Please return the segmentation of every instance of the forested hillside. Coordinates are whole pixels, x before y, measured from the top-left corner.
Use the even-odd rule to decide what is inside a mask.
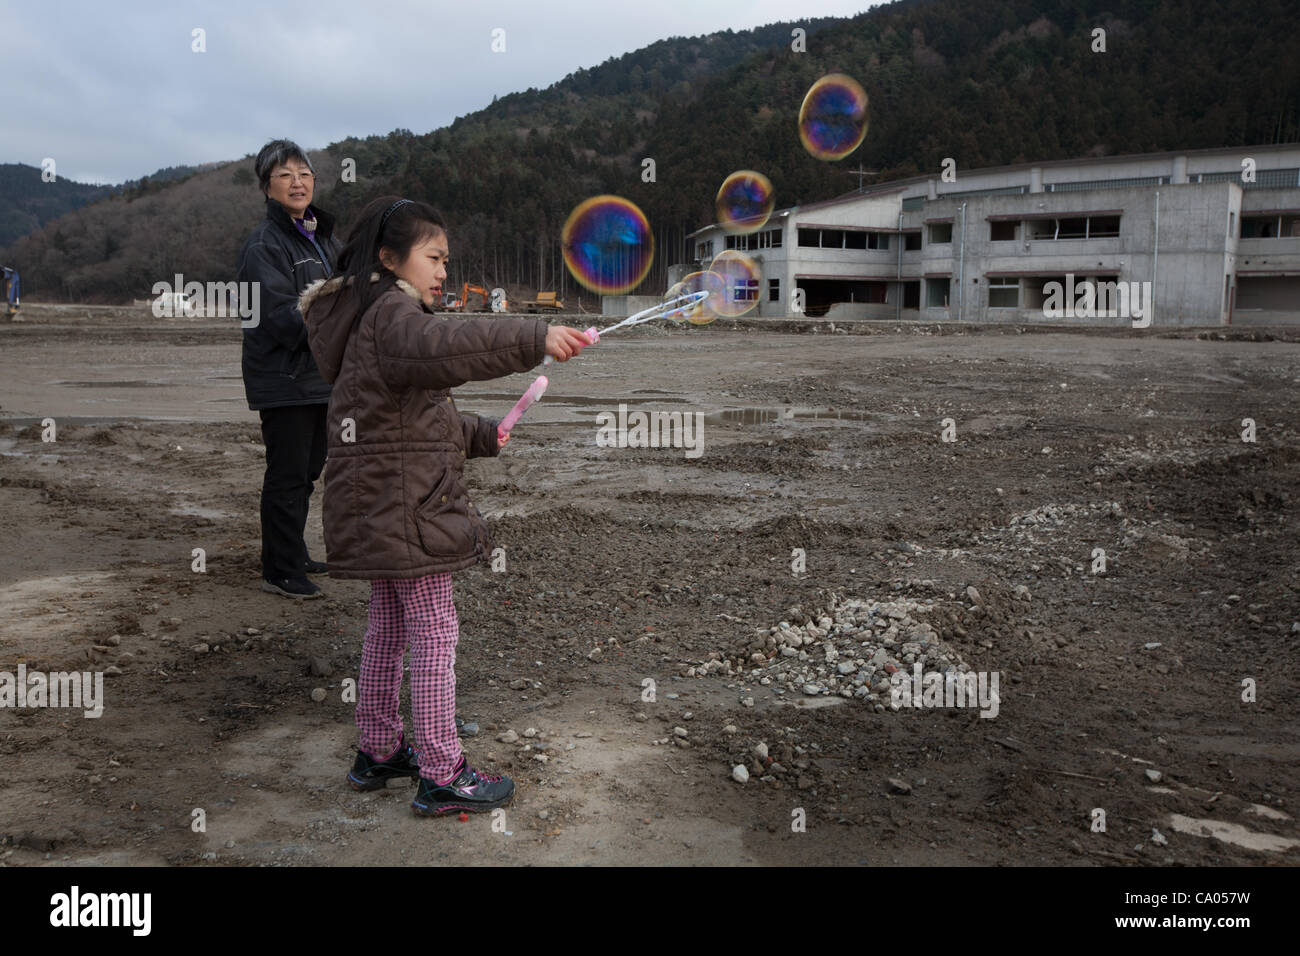
[[[576,292],[559,259],[559,229],[572,206],[593,193],[614,192],[641,204],[657,233],[656,265],[640,291],[663,291],[667,265],[684,260],[684,235],[713,220],[713,196],[727,172],[752,167],[770,176],[779,207],[834,196],[856,187],[859,162],[876,181],[938,169],[943,157],[956,158],[959,170],[1035,159],[1300,141],[1300,37],[1291,0],[942,0],[904,0],[854,18],[777,24],[754,31],[665,40],[538,90],[510,95],[444,128],[419,136],[408,130],[337,143],[317,153],[319,202],[347,222],[368,199],[387,192],[428,200],[443,210],[453,226],[454,281]],[[80,209],[0,252],[0,259],[23,270],[27,296],[116,301],[147,295],[151,283],[179,271],[193,279],[229,279],[243,238],[262,213],[247,157],[141,196],[118,196]],[[816,78],[834,70],[855,76],[870,95],[871,127],[863,147],[840,163],[822,163],[804,152],[795,129],[802,95]],[[338,182],[342,159],[356,160],[357,182]],[[807,30],[806,53],[791,50],[791,29]],[[1106,30],[1106,53],[1093,52],[1092,31]],[[641,180],[645,158],[655,160],[655,182]]]

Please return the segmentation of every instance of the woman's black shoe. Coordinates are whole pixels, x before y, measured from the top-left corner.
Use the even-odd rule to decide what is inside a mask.
[[[262,590],[267,592],[289,597],[306,599],[320,597],[323,593],[321,589],[304,576],[294,578],[264,579],[262,583]]]

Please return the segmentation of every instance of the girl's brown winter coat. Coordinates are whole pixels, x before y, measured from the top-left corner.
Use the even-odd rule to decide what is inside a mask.
[[[323,521],[329,576],[341,578],[410,578],[467,567],[490,555],[493,545],[488,526],[469,498],[463,474],[467,457],[498,455],[497,421],[459,413],[449,389],[462,384],[529,370],[544,360],[547,328],[545,321],[503,317],[468,321],[437,316],[424,307],[416,289],[388,273],[370,277],[378,295],[363,315],[359,315],[357,296],[341,277],[312,283],[299,299],[311,350],[325,381],[333,385],[329,406]]]

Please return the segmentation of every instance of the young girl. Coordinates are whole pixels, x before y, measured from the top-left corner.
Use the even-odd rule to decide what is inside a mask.
[[[478,773],[462,755],[455,725],[455,654],[459,624],[452,598],[451,573],[487,558],[494,547],[487,525],[469,498],[462,471],[467,457],[496,456],[508,436],[498,434],[497,421],[459,413],[449,390],[463,383],[531,370],[549,354],[563,362],[590,343],[581,331],[536,320],[498,317],[471,321],[446,319],[429,311],[440,300],[448,256],[448,234],[439,213],[424,203],[387,196],[366,206],[340,255],[338,275],[310,285],[299,300],[312,352],[325,380],[331,383],[323,522],[330,577],[371,580],[368,626],[363,643],[356,718],[360,733],[358,756],[348,779],[356,790],[379,789],[396,777],[419,777],[412,809],[418,814],[489,810],[509,802],[515,788],[510,778]],[[407,744],[398,710],[403,654],[410,644],[410,693],[418,751]]]

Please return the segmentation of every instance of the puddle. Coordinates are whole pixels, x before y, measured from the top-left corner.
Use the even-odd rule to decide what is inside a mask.
[[[771,406],[721,410],[705,414],[705,422],[713,424],[742,424],[747,425],[781,421],[806,420],[821,420],[866,421],[871,419],[870,413],[825,408],[796,406]]]
[[[219,509],[201,506],[189,502],[185,502],[168,510],[171,514],[187,516],[193,516],[214,519],[223,519],[231,517],[230,513]]]
[[[1240,825],[1216,820],[1191,818],[1178,814],[1170,814],[1169,824],[1175,831],[1200,837],[1212,837],[1224,842],[1250,849],[1271,852],[1282,852],[1300,845],[1300,840],[1256,832]]]
[[[66,387],[89,388],[136,388],[169,387],[172,383],[132,380],[123,380],[119,381],[58,381],[51,384],[62,385]]]
[[[0,456],[26,458],[32,459],[43,462],[58,462],[59,455],[16,450],[17,439],[0,439]]]

